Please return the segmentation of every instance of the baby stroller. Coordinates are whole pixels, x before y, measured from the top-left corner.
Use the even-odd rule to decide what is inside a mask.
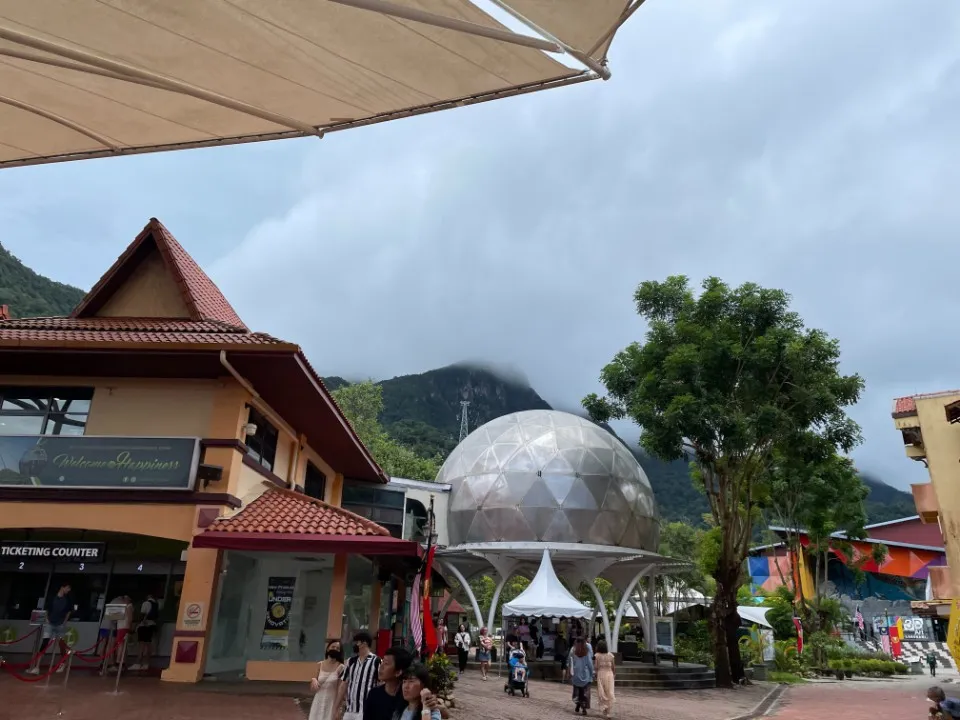
[[[509,678],[503,690],[513,696],[518,692],[524,697],[529,697],[527,677],[527,668],[524,651],[518,647],[510,650],[508,662],[509,666]]]

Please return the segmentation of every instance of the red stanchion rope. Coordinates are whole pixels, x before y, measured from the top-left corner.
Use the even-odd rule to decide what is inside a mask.
[[[0,670],[5,670],[8,674],[22,682],[32,683],[45,679],[57,671],[68,660],[70,653],[68,652],[62,656],[58,662],[45,673],[34,676],[25,676],[18,673],[13,669],[8,667],[12,664],[0,659]]]
[[[47,646],[41,648],[31,659],[26,662],[13,662],[5,660],[2,661],[2,665],[14,668],[27,668],[31,666],[43,656],[48,648]]]
[[[78,650],[74,652],[75,657],[85,663],[92,664],[97,664],[101,662],[108,656],[113,654],[120,645],[124,638],[123,635],[116,640],[112,646],[105,651],[102,655],[90,658],[82,656]]]
[[[31,637],[40,631],[40,626],[36,626],[35,628],[25,635],[15,639],[11,641],[0,641],[0,646],[4,646],[13,645],[18,643]]]

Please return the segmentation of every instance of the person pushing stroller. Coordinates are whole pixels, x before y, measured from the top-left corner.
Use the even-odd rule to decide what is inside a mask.
[[[508,638],[508,652],[509,678],[503,690],[514,696],[518,691],[524,697],[529,697],[528,686],[528,668],[526,660],[526,655],[520,643],[514,635]]]

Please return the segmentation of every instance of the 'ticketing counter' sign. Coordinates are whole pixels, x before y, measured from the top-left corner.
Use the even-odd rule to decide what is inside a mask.
[[[105,559],[106,547],[105,543],[87,542],[52,542],[30,541],[0,541],[0,561],[62,562],[98,563]]]

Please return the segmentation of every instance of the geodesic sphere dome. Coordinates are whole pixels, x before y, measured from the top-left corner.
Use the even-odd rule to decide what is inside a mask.
[[[654,496],[648,478],[630,451],[614,435],[586,419],[561,411],[535,410],[506,415],[482,425],[459,444],[442,466],[436,481],[452,485],[448,510],[449,544],[528,541],[594,544],[656,550],[659,533]]]

